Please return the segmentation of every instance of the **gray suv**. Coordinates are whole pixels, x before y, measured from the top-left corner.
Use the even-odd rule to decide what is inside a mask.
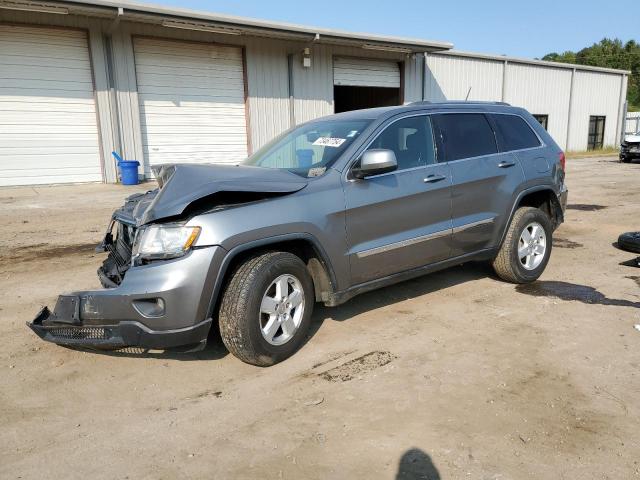
[[[98,274],[104,289],[60,295],[53,312],[44,307],[29,326],[42,338],[62,345],[103,349],[134,347],[193,351],[204,347],[212,325],[217,324],[224,344],[238,359],[265,367],[291,356],[307,337],[315,301],[335,307],[358,294],[468,261],[490,261],[500,278],[513,283],[533,282],[541,275],[551,255],[553,230],[562,222],[567,196],[564,154],[540,124],[525,110],[500,103],[457,102],[439,103],[421,102],[403,106],[349,112],[318,119],[289,130],[238,165],[190,164],[162,165],[154,168],[159,188],[132,196],[114,213],[99,251],[109,252]]]

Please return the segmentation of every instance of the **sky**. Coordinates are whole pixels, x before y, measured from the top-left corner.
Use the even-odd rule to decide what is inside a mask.
[[[614,2],[587,0],[539,0],[529,1],[487,0],[483,1],[461,0],[369,0],[324,0],[320,1],[294,0],[261,1],[257,0],[228,1],[220,0],[140,0],[144,2],[235,15],[352,31],[411,37],[451,42],[457,50],[533,58],[539,58],[547,53],[581,49],[607,37],[618,37],[624,41],[634,39],[640,42],[640,6],[637,0],[618,0]]]

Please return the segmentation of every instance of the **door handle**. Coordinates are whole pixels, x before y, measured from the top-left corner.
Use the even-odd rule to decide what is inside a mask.
[[[443,175],[430,175],[425,178],[424,177],[424,182],[427,183],[434,183],[446,179],[447,177]]]
[[[514,166],[515,166],[515,162],[511,161],[503,161],[498,164],[499,169],[500,168],[508,168]]]

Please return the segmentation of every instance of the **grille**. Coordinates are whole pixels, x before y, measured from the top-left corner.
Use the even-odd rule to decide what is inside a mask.
[[[132,246],[135,235],[135,228],[118,222],[115,241],[110,233],[105,240],[104,246],[109,255],[103,263],[103,265],[99,271],[111,282],[117,285],[121,283],[126,272],[131,264]],[[113,287],[113,284],[109,285],[109,282],[103,282],[103,286],[108,287]]]
[[[57,327],[47,330],[51,335],[58,338],[67,339],[77,339],[100,340],[107,340],[109,337],[105,328],[99,327],[87,327],[77,328]]]
[[[107,244],[106,247],[107,250],[119,269],[126,270],[129,265],[131,254],[131,248],[120,238],[118,238],[115,245],[113,244]]]

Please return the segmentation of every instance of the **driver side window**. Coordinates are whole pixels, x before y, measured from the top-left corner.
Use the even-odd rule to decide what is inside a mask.
[[[398,165],[397,171],[424,166],[435,163],[434,144],[430,117],[425,115],[404,118],[393,123],[380,133],[367,149],[391,149],[395,154]]]

